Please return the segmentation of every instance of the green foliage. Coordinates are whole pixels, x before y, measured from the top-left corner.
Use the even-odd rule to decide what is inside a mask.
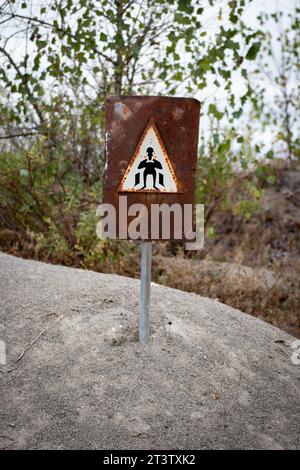
[[[252,97],[255,115],[263,131],[272,132],[273,136],[272,149],[276,149],[277,153],[288,157],[290,161],[298,159],[300,154],[299,139],[300,129],[299,125],[300,95],[300,71],[299,67],[300,55],[300,10],[296,5],[285,11],[278,11],[274,13],[263,12],[258,17],[261,27],[269,26],[268,30],[264,35],[255,69],[254,68],[255,77],[247,77],[255,83],[255,88]],[[251,52],[254,44],[246,56],[255,52],[255,57],[258,49]]]
[[[80,252],[80,246],[89,249],[88,242],[91,238],[91,226],[96,206],[101,200],[102,185],[99,175],[102,171],[103,157],[103,142],[96,133],[99,116],[95,119],[95,110],[88,107],[81,109],[70,118],[68,108],[62,109],[58,98],[53,101],[57,112],[50,116],[48,134],[29,137],[24,140],[9,140],[2,147],[0,155],[0,184],[1,190],[0,225],[21,235],[24,240],[31,240],[35,245],[34,254],[43,254],[46,249],[50,258],[61,260],[74,249]],[[87,230],[86,239],[82,238],[83,227]],[[63,119],[65,112],[67,117]]]
[[[205,221],[207,228],[207,236],[212,239],[216,234],[215,229],[211,223],[212,216],[218,212],[229,213],[242,216],[247,219],[259,208],[259,202],[262,192],[262,187],[265,177],[264,163],[257,161],[251,145],[252,141],[250,133],[242,138],[235,135],[231,129],[220,131],[217,117],[211,117],[209,132],[202,133],[200,152],[198,163],[198,174],[196,190],[196,201],[205,205]]]
[[[9,38],[0,35],[0,51],[7,66],[1,65],[0,78],[8,94],[13,95],[16,103],[15,109],[10,109],[10,118],[19,123],[20,119],[34,123],[42,133],[48,128],[47,110],[51,102],[48,89],[58,87],[65,90],[65,99],[72,103],[77,99],[79,90],[92,102],[99,105],[109,93],[144,93],[151,89],[163,90],[164,94],[174,94],[182,86],[190,93],[207,86],[209,77],[220,83],[232,98],[230,88],[232,72],[240,67],[244,59],[245,44],[250,46],[245,58],[253,61],[258,49],[257,35],[242,22],[244,8],[251,0],[234,0],[217,10],[213,1],[205,1],[201,8],[196,0],[147,0],[143,2],[122,0],[96,2],[92,0],[69,0],[65,2],[56,2],[43,5],[33,16],[29,2],[23,2],[21,10],[13,3],[4,6],[0,13],[0,18],[13,28],[22,30],[22,26],[26,26],[26,51],[15,58]],[[212,35],[205,23],[208,14],[215,22],[216,26]],[[215,110],[215,117],[221,119],[221,113]]]

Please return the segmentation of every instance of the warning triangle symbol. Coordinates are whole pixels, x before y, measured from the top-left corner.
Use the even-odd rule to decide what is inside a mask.
[[[131,159],[123,177],[119,188],[119,192],[180,192],[178,182],[174,172],[169,158],[157,128],[153,120],[151,118],[143,134]]]

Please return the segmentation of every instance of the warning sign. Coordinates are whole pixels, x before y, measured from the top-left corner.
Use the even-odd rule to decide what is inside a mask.
[[[141,138],[126,170],[118,191],[125,192],[134,192],[138,191],[147,192],[179,192],[178,182],[175,175],[168,155],[154,121],[151,118]]]
[[[185,211],[187,206],[194,204],[195,186],[197,171],[198,138],[200,103],[196,99],[158,96],[111,96],[107,98],[105,109],[106,117],[105,157],[103,189],[103,203],[108,207],[113,207],[114,214],[111,218],[116,220],[116,225],[111,238],[130,239],[148,239],[143,235],[133,235],[131,229],[135,226],[153,240],[185,239],[179,228],[184,223],[194,225],[194,211],[188,218]],[[166,219],[170,220],[168,235],[165,229]],[[169,216],[165,216],[162,211],[169,208]]]

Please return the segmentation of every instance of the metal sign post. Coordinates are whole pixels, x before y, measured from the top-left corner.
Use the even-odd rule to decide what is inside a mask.
[[[150,331],[149,322],[150,297],[151,281],[152,250],[152,242],[142,240],[141,245],[141,268],[140,291],[140,303],[139,326],[139,341],[142,345],[148,343]]]

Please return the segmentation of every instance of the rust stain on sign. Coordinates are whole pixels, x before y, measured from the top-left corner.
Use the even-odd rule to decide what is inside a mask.
[[[178,202],[181,206],[194,203],[195,182],[197,165],[197,156],[200,102],[194,99],[153,96],[112,96],[106,100],[106,158],[104,174],[104,181],[103,202],[113,204],[119,221],[119,197],[126,194],[128,206],[137,203],[143,203],[150,213],[152,204],[166,204],[171,205]],[[152,145],[145,139],[150,134],[157,139],[157,143]],[[122,228],[117,224],[117,237],[122,232]],[[129,217],[123,219],[125,224],[129,224]],[[156,163],[150,163],[155,161],[161,164],[162,168]],[[156,171],[152,170],[155,165]]]

